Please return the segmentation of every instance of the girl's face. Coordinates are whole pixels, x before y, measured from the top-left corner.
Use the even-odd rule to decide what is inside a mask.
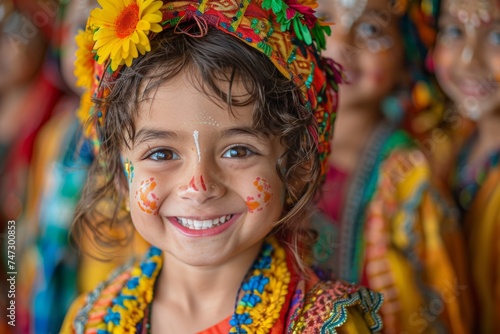
[[[454,0],[444,0],[439,21],[439,32],[434,54],[436,74],[440,84],[447,95],[451,98],[461,111],[471,118],[476,119],[484,115],[500,111],[500,2],[493,0],[468,1]]]
[[[340,107],[340,112],[346,108],[358,107],[367,108],[377,107],[380,102],[397,84],[403,68],[403,47],[399,30],[399,19],[394,8],[388,5],[387,0],[319,0],[317,15],[326,21],[336,23],[332,28],[332,33],[327,42],[327,49],[324,55],[332,58],[343,66],[349,84],[340,85],[339,99]]]
[[[278,138],[257,133],[252,125],[253,105],[233,108],[234,116],[229,112],[225,103],[218,101],[214,103],[192,85],[186,74],[181,73],[175,79],[160,87],[154,95],[153,99],[140,104],[139,116],[135,123],[137,132],[130,149],[124,149],[122,153],[125,169],[129,182],[130,213],[136,228],[147,241],[165,251],[167,256],[190,265],[217,265],[239,255],[257,253],[260,247],[260,241],[273,229],[273,223],[280,219],[283,208],[284,187],[276,171],[276,162],[285,150]],[[245,94],[240,83],[234,83],[232,92],[233,96]]]

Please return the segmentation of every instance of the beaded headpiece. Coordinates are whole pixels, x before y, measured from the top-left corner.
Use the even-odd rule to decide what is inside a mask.
[[[95,110],[90,98],[103,98],[109,94],[112,85],[100,85],[104,77],[108,82],[117,77],[124,66],[131,66],[134,60],[150,51],[150,40],[163,29],[174,29],[180,24],[186,22],[196,23],[202,31],[215,28],[240,40],[266,55],[283,75],[294,83],[301,91],[303,105],[316,116],[318,127],[309,129],[316,141],[322,164],[322,173],[326,170],[326,158],[329,152],[329,142],[337,99],[336,90],[339,77],[337,68],[333,61],[320,57],[320,50],[325,48],[325,35],[330,33],[330,27],[322,24],[314,15],[317,0],[186,0],[182,1],[162,0],[98,0],[101,7],[93,10],[89,18],[86,29],[76,37],[79,47],[75,64],[75,72],[79,84],[87,90],[82,99],[79,116],[86,128],[85,134],[93,140],[96,152],[100,149],[96,129],[105,119],[105,110]]]

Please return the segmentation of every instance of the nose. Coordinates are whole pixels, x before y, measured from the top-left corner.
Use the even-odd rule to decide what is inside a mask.
[[[192,162],[190,167],[186,171],[182,184],[178,188],[178,196],[185,200],[192,201],[198,204],[202,204],[208,201],[222,197],[226,192],[223,174],[218,167],[216,163],[210,163],[203,159],[199,162],[197,159]]]
[[[477,35],[475,28],[471,25],[466,25],[466,37],[465,41],[464,46],[460,55],[460,60],[464,65],[471,66],[475,66],[479,65],[481,61],[480,57],[482,53],[478,51],[480,41]]]
[[[337,30],[332,29],[332,33],[331,36],[327,37],[327,48],[323,54],[328,57],[333,59],[344,67],[350,67],[355,60],[358,56],[359,50],[354,44],[354,40],[352,34],[349,29],[346,29],[341,27]]]

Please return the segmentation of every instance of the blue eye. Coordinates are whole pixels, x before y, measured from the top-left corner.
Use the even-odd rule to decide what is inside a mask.
[[[365,39],[373,38],[377,37],[380,33],[380,28],[375,24],[371,22],[361,22],[356,28],[356,33],[360,36]]]
[[[242,158],[250,156],[256,154],[245,146],[234,146],[232,147],[223,153],[222,157],[227,158]]]
[[[157,161],[177,160],[178,160],[179,156],[171,150],[167,149],[159,149],[154,151],[146,158]]]
[[[489,40],[492,45],[496,46],[500,46],[500,31],[494,31],[489,34]]]
[[[457,39],[462,37],[463,35],[463,31],[457,26],[453,25],[449,25],[440,28],[439,36],[443,38],[450,39]]]

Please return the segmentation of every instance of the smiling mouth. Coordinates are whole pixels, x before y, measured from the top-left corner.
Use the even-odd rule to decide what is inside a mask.
[[[214,227],[219,226],[230,220],[234,215],[230,214],[231,215],[226,215],[216,218],[208,220],[197,220],[180,217],[175,217],[178,223],[187,228],[195,230],[200,230],[209,229]]]

